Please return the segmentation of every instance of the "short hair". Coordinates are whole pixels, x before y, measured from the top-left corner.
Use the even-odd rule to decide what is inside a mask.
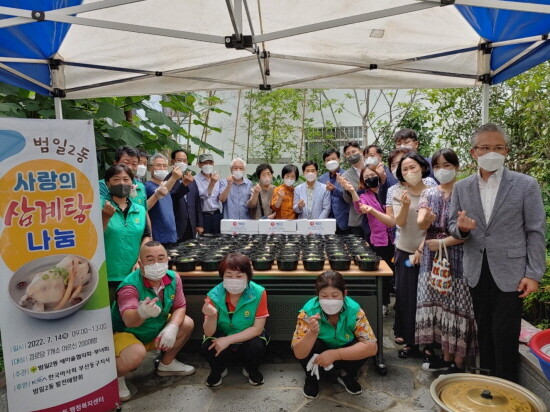
[[[486,132],[495,132],[500,133],[503,137],[507,146],[510,140],[509,136],[506,130],[501,126],[497,124],[493,123],[488,123],[479,127],[472,135],[470,140],[473,148],[477,144],[477,140],[479,135]]]
[[[140,256],[144,249],[148,247],[155,247],[162,246],[164,249],[164,246],[159,241],[151,240],[142,245],[139,252]]]
[[[137,157],[139,161],[139,156],[138,152],[135,148],[128,146],[121,146],[116,150],[114,160],[117,162],[119,162],[122,156],[125,154],[130,157]]]
[[[330,149],[325,150],[322,155],[323,161],[329,156],[334,153],[336,154],[339,159],[341,155],[339,151],[338,150],[333,148],[328,148]]]
[[[418,141],[418,137],[416,132],[412,129],[408,128],[405,128],[398,131],[394,134],[394,141],[397,142],[401,140],[414,139],[412,140]]]
[[[345,153],[349,147],[354,147],[359,149],[360,151],[361,149],[359,142],[355,141],[349,141],[343,148],[343,152]]]
[[[302,165],[302,171],[305,172],[306,167],[311,165],[314,166],[316,171],[318,171],[318,167],[317,163],[311,160],[307,160],[309,161],[305,161]]]
[[[405,155],[411,152],[411,149],[405,148],[397,148],[393,150],[392,151],[388,156],[388,167],[392,168],[391,167],[391,163],[392,163],[394,158],[398,156],[400,154],[405,154]]]
[[[432,167],[436,164],[439,158],[442,157],[454,166],[458,168],[459,166],[459,159],[455,151],[449,148],[442,148],[438,150],[432,155],[431,161]]]
[[[107,182],[112,177],[121,173],[127,173],[132,180],[134,179],[134,175],[133,170],[126,165],[124,164],[116,164],[107,169],[104,176],[104,181]]]
[[[295,165],[289,164],[284,166],[281,172],[283,179],[286,174],[294,172],[295,174],[295,178],[298,179],[299,175],[299,171],[297,167]]]
[[[422,170],[422,178],[427,178],[430,174],[430,166],[428,162],[421,156],[416,152],[409,152],[402,158],[398,166],[396,174],[396,178],[401,182],[405,182],[404,178],[401,171],[401,166],[404,160],[411,159],[417,162],[420,166]]]
[[[371,148],[376,148],[376,152],[380,155],[382,156],[383,152],[381,147],[377,145],[373,144],[371,144],[364,149],[363,154],[366,156]]]
[[[269,170],[271,173],[272,174],[274,173],[271,165],[266,163],[265,163],[257,166],[255,173],[258,179],[260,178],[261,173],[265,170]]]
[[[343,277],[338,271],[328,270],[317,276],[315,283],[315,288],[318,295],[322,289],[326,287],[333,287],[340,290],[345,296],[346,289],[346,285]]]
[[[149,157],[149,156],[148,152],[142,149],[137,149],[138,155],[141,159],[141,157],[145,157],[147,160]]]
[[[243,159],[239,158],[237,158],[233,159],[230,163],[230,169],[235,165],[233,164],[239,161],[242,162],[245,168],[246,168],[246,163]]]
[[[238,271],[247,275],[248,282],[252,279],[253,275],[252,268],[252,263],[249,257],[240,253],[229,253],[223,258],[218,267],[218,271],[221,278],[223,279],[224,275],[227,270],[233,270]]]
[[[188,156],[188,154],[185,150],[180,148],[181,149],[177,149],[171,152],[171,159],[174,160],[175,160],[175,157],[177,153],[181,152],[185,153],[186,156]]]
[[[159,153],[156,153],[152,155],[149,161],[149,165],[153,165],[155,161],[155,160],[160,158],[164,160],[168,163],[168,159],[163,154]]]

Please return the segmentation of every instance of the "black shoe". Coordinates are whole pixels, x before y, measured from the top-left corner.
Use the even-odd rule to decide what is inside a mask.
[[[303,393],[306,398],[311,399],[316,399],[319,395],[319,385],[318,381],[316,377],[310,376],[309,373],[306,377],[305,383],[303,389]]]
[[[441,375],[446,375],[458,373],[465,373],[465,368],[458,368],[453,362],[450,367],[441,373]]]
[[[450,361],[446,361],[442,358],[437,356],[429,356],[426,362],[422,364],[422,369],[428,371],[440,371],[445,370],[452,366],[454,362]]]
[[[245,377],[249,378],[249,383],[254,386],[262,385],[264,383],[264,379],[262,374],[257,370],[247,371],[246,368],[242,368],[242,373]]]
[[[221,385],[223,380],[223,377],[227,376],[229,370],[225,369],[221,372],[212,370],[207,378],[206,383],[207,387],[217,387]]]
[[[402,349],[398,351],[398,357],[404,359],[411,357],[421,358],[425,355],[419,350],[418,345],[412,345],[406,344]]]
[[[357,395],[362,393],[362,388],[360,384],[356,381],[354,377],[348,374],[349,375],[341,376],[343,375],[338,376],[337,381],[339,383],[344,386],[344,387],[348,393],[355,395]]]

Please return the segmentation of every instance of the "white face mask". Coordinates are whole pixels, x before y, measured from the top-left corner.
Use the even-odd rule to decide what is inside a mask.
[[[246,288],[248,283],[246,278],[224,278],[223,281],[224,288],[231,294],[239,294],[243,292]]]
[[[504,155],[494,152],[490,152],[478,157],[477,160],[479,167],[489,172],[494,172],[502,167],[506,158]]]
[[[266,185],[266,186],[272,183],[272,178],[268,178],[270,177],[266,178],[262,178],[261,181],[262,185]]]
[[[157,281],[163,278],[166,273],[168,269],[168,263],[166,262],[162,263],[158,262],[157,263],[143,266],[143,269],[145,278],[153,281]]]
[[[315,181],[317,177],[317,174],[315,173],[305,173],[304,176],[306,180],[306,181],[311,182]]]
[[[437,170],[434,173],[435,178],[442,184],[446,184],[450,182],[455,178],[456,174],[456,169],[446,169],[442,168]]]
[[[295,182],[295,179],[284,179],[284,184],[289,187],[293,186]]]
[[[147,167],[144,165],[139,165],[137,166],[136,175],[139,179],[140,178],[144,177],[146,175]]]
[[[404,180],[411,186],[415,186],[421,181],[422,177],[422,173],[423,172],[420,171],[416,172],[410,172],[405,176],[403,176]]]
[[[234,179],[239,180],[243,178],[244,174],[244,172],[239,170],[234,170],[236,171],[232,171],[232,175]]]
[[[397,149],[403,149],[413,151],[413,146],[409,145],[401,145],[397,147],[399,148]]]
[[[325,163],[325,167],[331,172],[332,172],[338,169],[339,165],[339,162],[336,160],[330,160]]]
[[[185,171],[187,169],[188,165],[187,163],[181,162],[177,162],[173,164],[174,168],[180,167],[181,169],[181,171]]]
[[[154,170],[154,176],[158,179],[162,181],[166,178],[169,173],[167,170]]]
[[[212,174],[213,170],[214,170],[214,166],[212,165],[204,165],[201,167],[201,171],[205,174]]]
[[[397,171],[397,168],[393,168],[392,170],[391,168],[391,172],[394,177],[398,176],[396,175]]]
[[[379,162],[379,161],[377,157],[367,157],[365,160],[365,166],[377,166]]]
[[[341,311],[344,301],[340,299],[319,299],[319,302],[322,309],[326,314],[331,315],[335,314]]]

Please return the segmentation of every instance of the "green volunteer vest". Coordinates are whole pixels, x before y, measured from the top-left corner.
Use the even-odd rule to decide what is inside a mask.
[[[263,293],[265,288],[250,280],[247,287],[243,292],[232,316],[230,319],[226,303],[226,292],[222,282],[208,292],[208,296],[214,303],[218,312],[217,329],[227,335],[236,334],[254,325],[256,313]]]
[[[344,299],[344,304],[337,323],[336,327],[329,323],[327,316],[322,310],[320,306],[318,297],[313,298],[308,301],[301,310],[305,311],[308,316],[312,316],[318,313],[322,316],[319,321],[320,329],[318,337],[323,342],[330,348],[339,348],[351,342],[355,337],[354,332],[356,328],[356,316],[361,306],[352,299],[346,296]]]
[[[116,299],[112,306],[111,311],[114,332],[126,332],[134,334],[142,343],[148,343],[154,340],[167,323],[168,316],[172,308],[176,290],[176,273],[168,269],[167,274],[171,280],[170,284],[165,285],[163,302],[159,299],[155,304],[163,309],[157,317],[146,319],[141,326],[134,328],[129,328],[124,324]],[[139,295],[139,301],[143,300],[147,297],[153,299],[158,296],[152,288],[148,288],[144,285],[140,269],[137,269],[126,277],[117,288],[117,292],[122,287],[130,285],[136,287]]]

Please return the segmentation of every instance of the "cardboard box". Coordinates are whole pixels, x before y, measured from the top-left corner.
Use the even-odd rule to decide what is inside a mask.
[[[261,219],[257,221],[258,223],[258,233],[261,234],[287,233],[296,233],[296,220],[281,220]]]
[[[222,234],[258,234],[258,220],[244,220],[226,219],[222,219],[220,228]]]
[[[315,219],[313,220],[297,220],[297,233],[306,235],[317,234],[321,235],[330,234],[335,234],[336,230],[336,219]]]

